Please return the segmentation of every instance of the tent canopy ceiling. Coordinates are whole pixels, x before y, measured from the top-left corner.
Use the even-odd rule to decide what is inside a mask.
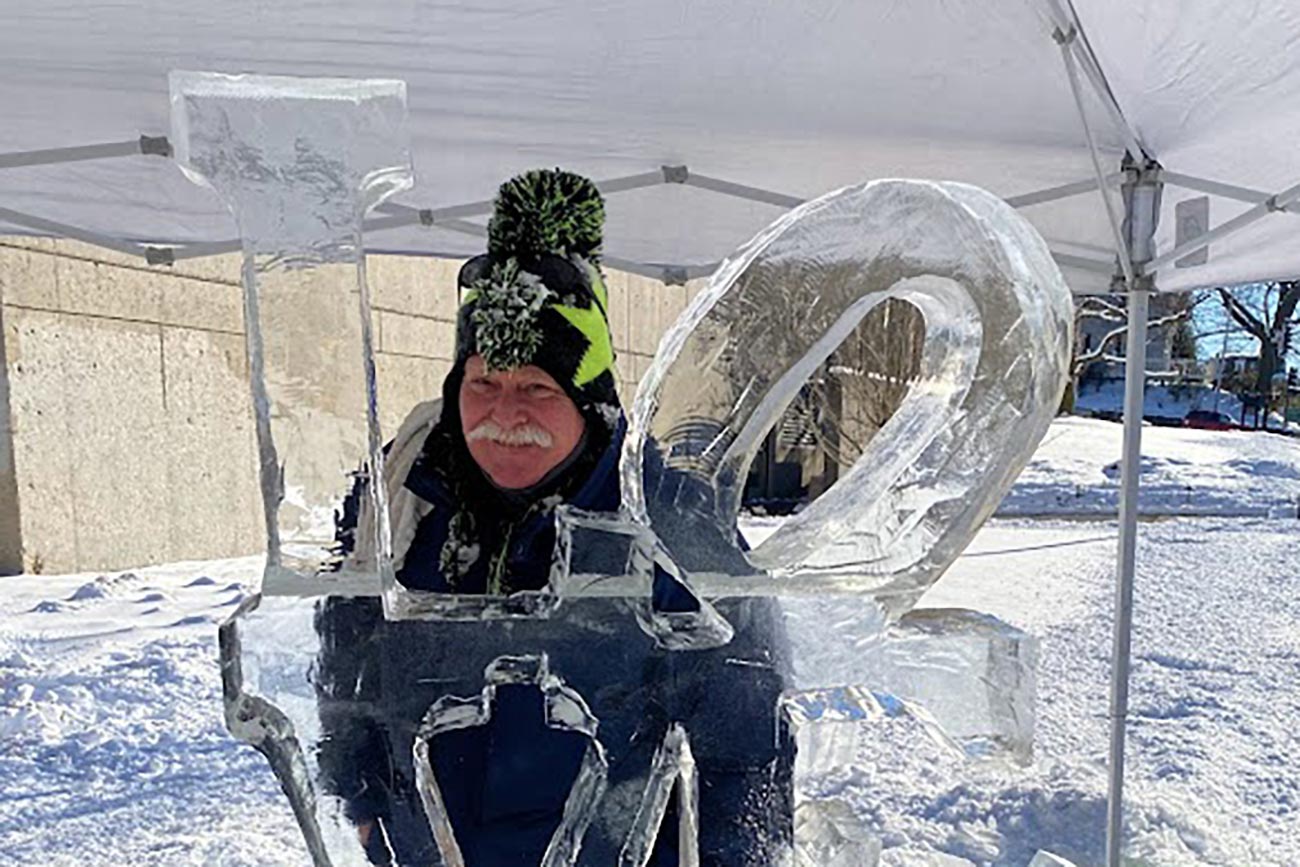
[[[1076,292],[1106,288],[1116,250],[1056,32],[1077,15],[1080,50],[1094,56],[1104,81],[1084,79],[1083,104],[1106,173],[1118,172],[1129,134],[1104,107],[1108,93],[1141,146],[1167,171],[1157,253],[1174,248],[1180,203],[1202,198],[1215,225],[1300,182],[1300,16],[1286,0],[1074,0],[1018,0],[997,4],[947,0],[885,2],[670,0],[654,4],[584,0],[541,6],[517,0],[459,3],[407,0],[364,7],[347,2],[110,4],[59,0],[12,7],[0,36],[0,154],[167,135],[167,73],[173,69],[406,80],[417,187],[397,201],[414,208],[437,209],[489,199],[502,179],[525,168],[557,164],[604,180],[672,167],[797,199],[877,177],[927,177],[970,182],[1010,199],[1082,181],[1080,193],[1021,207],[1055,250]],[[189,245],[233,240],[235,224],[212,193],[191,185],[168,159],[138,155],[0,169],[0,232],[48,231],[27,216],[136,242]],[[606,250],[615,260],[706,269],[773,219],[783,207],[680,184],[661,184],[610,194]],[[1160,289],[1300,275],[1297,214],[1273,213],[1210,245],[1205,264],[1160,269]],[[460,256],[482,251],[472,226],[435,223],[372,231],[371,249]]]

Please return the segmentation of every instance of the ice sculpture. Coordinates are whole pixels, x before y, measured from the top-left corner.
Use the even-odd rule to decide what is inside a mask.
[[[170,74],[172,137],[177,162],[192,180],[213,189],[234,214],[242,243],[246,338],[268,538],[267,579],[312,577],[330,565],[334,510],[352,485],[351,475],[364,464],[375,477],[383,464],[378,426],[370,306],[361,233],[364,215],[390,196],[414,184],[406,132],[405,84],[400,81],[316,79],[177,71]],[[375,525],[376,551],[388,551],[386,519]]]
[[[865,673],[862,681],[923,707],[942,733],[971,758],[1003,758],[1025,766],[1032,760],[1033,748],[1035,680],[1038,650],[1038,640],[990,615],[958,609],[922,609],[909,612],[887,632],[874,672]]]
[[[871,834],[862,818],[856,814],[852,806],[841,800],[829,798],[805,800],[795,806],[795,863],[800,867],[872,867],[878,864],[882,848],[879,838]]]
[[[243,240],[250,358],[268,526],[268,580],[220,630],[228,727],[266,754],[292,804],[314,864],[491,864],[508,837],[513,862],[543,865],[871,864],[880,844],[845,805],[796,792],[803,770],[844,756],[844,736],[861,737],[862,725],[903,715],[968,752],[990,743],[1016,750],[1025,733],[1024,697],[1032,688],[1031,645],[1002,626],[959,613],[904,616],[988,515],[1047,427],[1063,385],[1069,344],[1070,298],[1041,241],[1014,212],[985,192],[958,185],[888,180],[835,192],[790,213],[727,261],[665,341],[637,400],[623,462],[623,515],[596,515],[561,509],[550,587],[499,599],[405,592],[390,575],[382,485],[373,485],[372,560],[332,561],[328,518],[360,464],[373,479],[382,469],[361,229],[365,210],[410,183],[400,84],[176,74],[172,82],[177,155],[192,176],[218,190],[235,211]],[[894,418],[838,485],[754,551],[743,551],[735,529],[741,484],[763,434],[806,379],[872,306],[899,297],[921,309],[928,329],[921,377]],[[938,696],[955,685],[980,711],[964,730]],[[916,676],[907,667],[941,650],[959,663]],[[301,265],[317,265],[312,284],[301,282]]]
[[[694,851],[732,853],[731,863],[778,863],[790,839],[792,754],[788,724],[777,711],[785,662],[754,642],[756,618],[777,614],[744,600],[718,604],[722,615],[746,625],[727,647],[692,651],[664,650],[643,634],[624,599],[593,598],[568,601],[545,618],[474,621],[385,620],[376,598],[332,596],[315,599],[270,595],[251,601],[221,629],[229,727],[267,754],[293,806],[316,864],[366,864],[348,795],[379,780],[401,792],[375,824],[399,864],[494,864],[488,851],[495,838],[536,857],[509,863],[643,866],[669,834],[683,865]],[[365,631],[352,633],[367,652],[350,655],[356,666],[339,665],[340,646],[322,643],[322,621],[359,615],[372,617]],[[771,781],[770,798],[742,810],[723,790],[741,775]],[[383,756],[402,756],[396,744],[404,744],[407,766],[390,779]],[[501,828],[526,829],[508,837]]]
[[[733,533],[747,471],[763,437],[801,387],[873,307],[894,297],[919,307],[927,330],[920,374],[903,403],[844,477],[747,556],[772,582],[737,581],[699,574],[693,580],[701,594],[850,592],[870,595],[897,618],[941,575],[1000,500],[1041,439],[1056,411],[1069,358],[1072,311],[1071,298],[1042,238],[1008,205],[984,191],[962,184],[890,180],[833,192],[789,212],[725,262],[664,340],[637,396],[623,469],[625,503],[687,567],[703,574],[714,570],[708,549]],[[668,484],[654,469],[660,465],[677,470]]]
[[[887,625],[884,611],[865,606],[861,597],[847,595],[783,599],[782,607],[791,636],[792,669],[788,687],[791,694],[808,697],[834,693],[837,708],[855,711],[846,720],[870,720],[881,700],[918,721],[935,742],[970,759],[991,759],[1025,766],[1032,758],[1038,640],[990,615],[958,609],[918,609]],[[818,738],[859,737],[860,732],[827,732],[811,735]],[[835,751],[828,740],[818,751],[829,755]],[[795,718],[809,721],[806,713]]]

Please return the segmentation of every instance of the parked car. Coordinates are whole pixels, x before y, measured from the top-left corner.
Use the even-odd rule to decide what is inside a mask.
[[[1228,414],[1220,411],[1199,409],[1188,412],[1182,423],[1184,427],[1199,429],[1221,431],[1238,429],[1239,427]]]

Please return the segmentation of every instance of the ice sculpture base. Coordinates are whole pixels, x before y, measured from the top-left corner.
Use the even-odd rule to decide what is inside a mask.
[[[878,705],[898,706],[925,726],[932,739],[967,758],[1025,764],[1031,760],[1035,718],[1037,639],[987,614],[959,609],[918,609],[889,626],[884,609],[867,599],[850,595],[818,598],[782,598],[780,602],[791,638],[794,690],[802,701],[815,694],[832,709],[853,706],[858,720],[878,714]]]
[[[823,799],[798,804],[795,811],[795,867],[877,867],[882,849],[881,840],[873,834],[849,804],[839,800]]]
[[[962,609],[920,609],[907,613],[888,633],[882,644],[877,675],[866,683],[924,707],[939,729],[969,758],[1007,760],[1023,766],[1032,761],[1038,639],[990,615]]]

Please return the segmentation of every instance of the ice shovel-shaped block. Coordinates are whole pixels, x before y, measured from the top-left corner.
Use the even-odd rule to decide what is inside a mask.
[[[214,190],[234,215],[242,251],[246,338],[268,541],[266,578],[311,577],[335,565],[331,558],[334,511],[351,487],[353,474],[365,465],[374,479],[382,466],[369,301],[362,236],[364,216],[372,207],[414,183],[406,129],[405,85],[401,82],[278,77],[177,71],[171,74],[172,137],[177,161],[189,178]],[[384,569],[389,549],[387,520],[373,525],[377,570]],[[365,496],[383,498],[378,486]]]
[[[173,71],[169,77],[172,111],[172,142],[177,163],[194,182],[212,188],[234,214],[243,247],[255,253],[301,259],[305,264],[356,259],[360,218],[390,196],[411,187],[414,181],[409,149],[404,81],[220,74],[211,72]]]

